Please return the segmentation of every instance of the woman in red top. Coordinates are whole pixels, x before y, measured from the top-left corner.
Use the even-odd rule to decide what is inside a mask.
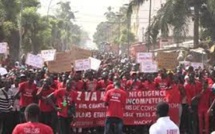
[[[47,98],[49,102],[53,107],[56,111],[58,111],[59,130],[59,134],[70,134],[71,126],[71,124],[70,126],[72,120],[75,116],[75,103],[77,95],[75,91],[71,90],[72,89],[71,84],[71,80],[67,80],[66,84],[66,88],[64,89],[60,89],[55,91],[51,94]],[[54,104],[53,100],[56,100],[56,105]],[[57,107],[55,106],[57,105]]]
[[[52,123],[52,116],[54,111],[53,107],[49,104],[48,103],[46,99],[47,96],[54,92],[54,89],[50,88],[50,81],[49,79],[45,79],[43,85],[38,91],[37,94],[38,99],[39,97],[39,105],[41,113],[41,122],[50,126],[52,126],[53,126]],[[53,129],[54,131],[54,128],[52,127]]]

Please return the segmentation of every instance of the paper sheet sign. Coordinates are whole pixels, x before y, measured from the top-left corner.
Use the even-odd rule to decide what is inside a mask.
[[[78,60],[75,60],[75,66],[74,67],[75,71],[84,71],[90,69],[90,59],[82,59]]]
[[[50,49],[52,50],[42,50],[41,53],[41,57],[42,57],[44,61],[51,61],[55,60],[56,50],[54,49]]]
[[[6,42],[2,42],[1,44],[0,42],[0,54],[6,54],[8,51],[8,44]]]
[[[44,62],[42,58],[40,56],[31,54],[29,53],[27,56],[26,60],[26,64],[37,68],[42,68],[44,64]]]
[[[158,72],[158,66],[156,62],[152,62],[150,63],[146,63],[148,64],[142,63],[141,62],[141,67],[140,71],[146,73],[153,73]]]
[[[89,58],[90,60],[90,64],[91,62],[90,69],[97,71],[98,71],[99,68],[101,63],[101,60],[99,60],[91,57]]]
[[[141,52],[137,53],[137,61],[136,59],[137,63],[140,63],[144,62],[145,63],[149,63],[153,61],[153,54],[151,53],[150,53]]]

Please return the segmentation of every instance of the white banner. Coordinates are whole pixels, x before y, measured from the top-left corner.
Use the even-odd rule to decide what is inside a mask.
[[[0,42],[0,54],[4,54],[8,53],[8,44],[6,42],[2,42],[1,44]]]
[[[37,55],[34,55],[29,53],[27,56],[26,60],[26,64],[37,68],[42,68],[44,64],[44,62],[43,58]]]
[[[82,59],[78,60],[75,60],[75,66],[74,67],[75,71],[84,71],[90,69],[90,59]]]
[[[203,63],[193,62],[191,62],[191,66],[195,69],[199,69],[199,66],[202,70],[204,66]]]
[[[55,60],[56,50],[54,49],[50,49],[52,50],[42,50],[41,53],[41,57],[42,57],[44,61],[51,61]]]
[[[152,62],[150,63],[146,63],[148,64],[142,63],[141,62],[141,67],[140,71],[146,73],[153,73],[158,72],[158,66],[156,62]]]
[[[136,58],[137,56],[137,61],[136,59],[137,63],[142,63],[143,62],[147,64],[147,63],[151,63],[153,60],[153,54],[151,53],[140,52],[138,53],[137,54]]]
[[[99,71],[97,70],[99,69],[101,62],[102,61],[91,57],[89,58],[90,60],[90,69],[97,71]]]

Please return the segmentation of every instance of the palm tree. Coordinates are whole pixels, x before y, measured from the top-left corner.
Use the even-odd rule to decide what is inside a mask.
[[[199,41],[199,26],[200,14],[200,10],[203,4],[207,4],[210,11],[214,14],[215,14],[215,0],[167,0],[167,1],[162,8],[158,11],[156,17],[155,15],[151,24],[151,25],[147,28],[151,30],[149,32],[151,36],[154,35],[153,38],[157,38],[156,36],[158,35],[157,32],[160,31],[163,37],[167,37],[171,28],[173,28],[173,34],[176,41],[176,42],[180,42],[186,36],[187,26],[191,17],[193,18],[194,22],[194,45],[198,47]],[[127,14],[130,15],[134,9],[134,8],[138,8],[147,0],[132,0],[129,4],[129,9]],[[192,14],[191,6],[192,7],[194,7],[194,14]],[[152,33],[155,32],[157,33]]]

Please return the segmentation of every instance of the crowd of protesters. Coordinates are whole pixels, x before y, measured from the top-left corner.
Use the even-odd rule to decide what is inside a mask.
[[[178,94],[174,101],[181,104],[180,122],[176,124],[179,126],[181,133],[196,134],[208,134],[215,130],[215,112],[214,108],[215,90],[214,86],[215,76],[215,68],[201,68],[185,67],[181,64],[174,70],[159,69],[157,73],[143,73],[139,71],[139,65],[132,59],[126,56],[117,56],[113,54],[99,54],[94,57],[103,61],[98,71],[91,70],[75,72],[71,67],[71,72],[57,73],[50,73],[46,65],[41,69],[35,69],[24,64],[16,62],[15,66],[7,66],[8,74],[1,76],[0,83],[0,133],[5,134],[11,134],[13,129],[18,123],[25,122],[24,113],[26,107],[32,103],[38,103],[41,112],[39,120],[43,123],[48,125],[53,129],[54,133],[62,134],[77,133],[81,133],[86,134],[90,133],[97,134],[104,133],[104,128],[101,127],[84,129],[78,128],[71,128],[70,123],[75,121],[75,105],[76,91],[84,91],[88,92],[93,91],[107,91],[114,88],[114,81],[119,80],[120,82],[120,88],[126,91],[133,90],[167,90],[167,98],[173,94]],[[148,133],[150,124],[149,125],[131,126],[124,126],[123,131],[128,134],[137,134]]]

